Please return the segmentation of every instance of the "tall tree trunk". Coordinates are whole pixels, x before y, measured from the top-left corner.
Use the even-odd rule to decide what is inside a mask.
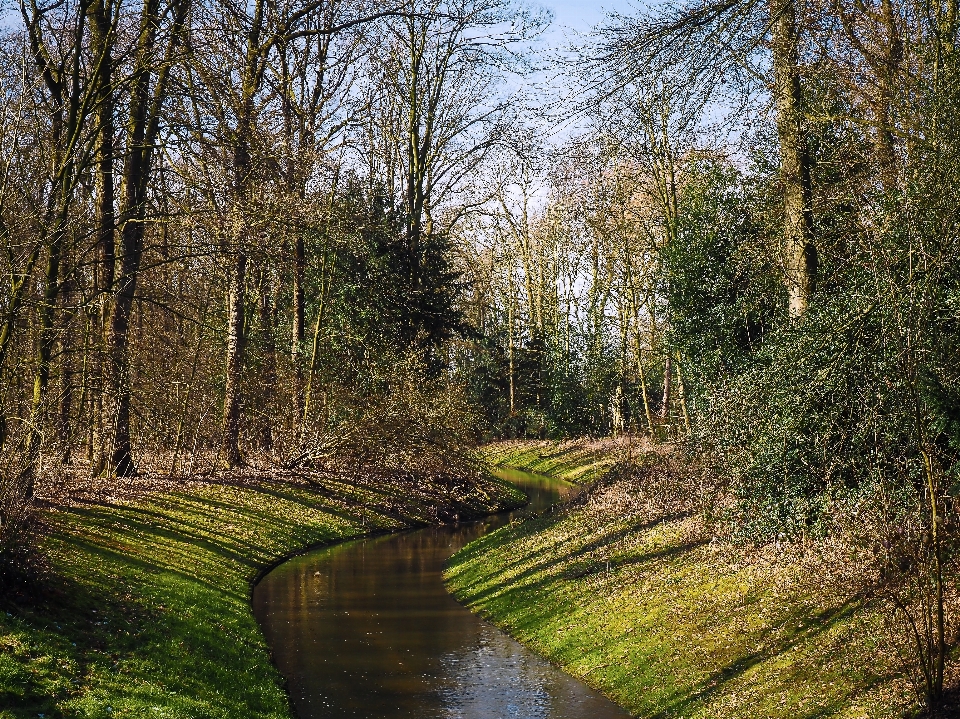
[[[107,435],[112,440],[108,456],[108,469],[118,476],[131,476],[137,473],[132,455],[130,425],[130,388],[128,347],[130,318],[132,314],[143,244],[143,223],[132,218],[124,223],[121,233],[121,247],[120,270],[111,314],[108,338],[106,383],[109,401],[104,404],[114,430]]]
[[[676,368],[678,388],[678,397],[681,407],[684,424],[687,436],[691,436],[692,430],[691,423],[687,401],[685,385],[683,380],[681,356],[678,351],[676,360],[677,364]]]
[[[64,283],[61,295],[61,306],[64,319],[59,342],[59,404],[57,422],[58,447],[60,454],[61,463],[65,465],[70,463],[71,459],[72,430],[71,417],[73,402],[73,358],[71,350],[71,326],[75,313],[71,305],[74,301],[73,293],[74,285],[72,278],[68,278]]]
[[[634,341],[636,361],[641,387],[641,392],[648,432],[652,438],[654,434],[654,423],[647,390],[647,385],[643,361],[643,354],[641,338],[640,313],[640,307],[631,258],[631,252],[628,247],[625,255],[630,302],[634,333]]]
[[[514,352],[514,308],[512,286],[511,288],[508,309],[508,355],[509,387],[509,411],[511,418],[514,414],[515,410],[515,375]]]
[[[783,185],[783,204],[784,268],[789,301],[789,315],[798,317],[805,313],[815,286],[817,270],[816,250],[811,238],[811,193],[810,158],[803,118],[802,91],[800,72],[800,32],[798,24],[796,0],[770,0],[770,11],[773,34],[772,52],[773,56],[774,82],[772,90],[781,156],[781,177]]]
[[[672,358],[668,354],[665,359],[662,402],[660,412],[660,418],[666,420],[669,416],[669,412],[672,394]]]
[[[110,444],[107,469],[122,477],[137,474],[132,452],[130,425],[131,407],[130,368],[128,348],[130,322],[142,260],[148,200],[148,187],[152,172],[154,150],[159,132],[159,120],[167,92],[169,75],[189,5],[189,0],[178,0],[174,8],[170,33],[162,56],[157,53],[156,38],[160,17],[160,0],[144,0],[140,22],[135,71],[131,88],[126,134],[126,150],[121,201],[119,274],[116,279],[107,339],[105,384],[109,401],[104,403],[104,410],[113,427],[106,433]]]
[[[263,400],[261,410],[260,447],[269,453],[273,448],[273,424],[276,396],[277,372],[277,363],[273,317],[271,302],[271,292],[270,273],[267,267],[261,267],[258,286],[259,296],[259,319],[260,329],[264,336],[264,350]]]
[[[90,441],[96,416],[92,413],[92,404],[90,400],[90,384],[93,359],[93,348],[91,340],[91,333],[95,325],[94,317],[96,313],[93,308],[87,307],[83,313],[84,322],[82,348],[82,361],[80,370],[79,393],[76,404],[77,420],[77,427],[83,429],[83,442],[86,459],[92,462],[93,456]]]
[[[96,145],[96,177],[97,209],[96,226],[98,270],[95,280],[100,302],[99,315],[99,334],[106,346],[108,342],[116,264],[115,231],[115,192],[114,185],[115,97],[112,85],[113,66],[112,45],[112,25],[113,5],[111,1],[98,0],[90,6],[91,45],[94,53],[101,58],[96,72],[100,93],[97,112],[98,134]],[[90,458],[92,474],[100,474],[108,464],[108,429],[113,423],[99,411],[104,405],[102,393],[107,373],[105,358],[101,357],[91,368],[90,386],[96,394],[90,406],[97,411],[90,417],[94,451]]]
[[[131,476],[137,474],[132,454],[130,424],[130,403],[131,399],[128,354],[129,328],[142,256],[144,231],[146,178],[140,176],[150,171],[141,165],[144,159],[143,133],[146,109],[146,98],[131,99],[127,154],[124,172],[120,220],[119,272],[115,278],[113,299],[106,329],[105,371],[104,376],[105,398],[103,405],[106,446],[103,471],[121,476]]]
[[[235,255],[230,277],[227,312],[228,330],[226,365],[226,379],[224,395],[224,406],[221,457],[227,468],[235,468],[242,463],[239,445],[241,414],[241,377],[245,340],[245,294],[247,255],[243,252],[238,250]]]
[[[306,264],[305,255],[305,243],[303,233],[295,230],[293,245],[293,276],[292,281],[293,309],[291,345],[291,358],[296,371],[300,372],[300,356],[305,338],[305,304],[304,277]]]
[[[30,430],[28,438],[27,453],[30,466],[38,458],[43,440],[43,430],[46,423],[47,408],[46,403],[51,370],[51,360],[56,342],[55,321],[55,307],[60,289],[60,267],[62,256],[63,235],[62,224],[58,222],[58,227],[53,231],[49,247],[41,301],[38,313],[37,369],[35,374],[30,419]],[[28,474],[26,486],[27,496],[32,496],[34,475],[31,470]]]
[[[251,137],[255,121],[255,109],[254,100],[262,81],[261,65],[263,49],[260,38],[264,28],[266,13],[265,0],[256,0],[250,27],[247,33],[245,57],[240,83],[240,98],[233,140],[232,174],[233,254],[227,301],[227,328],[226,367],[221,448],[221,458],[227,468],[241,466],[240,438],[242,402],[241,387],[245,347],[245,321],[247,256],[247,208],[251,178]]]
[[[639,377],[641,385],[641,392],[648,432],[652,438],[654,434],[654,424],[648,396],[647,387],[640,346],[638,332],[636,342],[637,362]]]

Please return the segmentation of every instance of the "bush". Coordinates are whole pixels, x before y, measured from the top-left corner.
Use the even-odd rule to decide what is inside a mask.
[[[35,564],[35,542],[36,530],[33,511],[33,498],[29,484],[30,474],[33,470],[24,445],[25,436],[15,435],[7,439],[0,456],[0,588],[13,589],[29,579]]]

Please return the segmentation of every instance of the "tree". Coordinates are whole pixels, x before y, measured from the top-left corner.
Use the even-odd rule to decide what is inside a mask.
[[[20,277],[13,282],[5,331],[0,334],[0,359],[4,359],[30,274],[42,251],[46,249],[46,261],[41,280],[41,293],[38,299],[38,329],[36,366],[31,403],[29,440],[26,447],[28,480],[25,487],[28,496],[33,494],[33,465],[39,455],[43,437],[53,354],[57,339],[55,325],[58,298],[61,288],[61,265],[68,236],[71,206],[79,183],[91,155],[92,138],[87,127],[87,119],[94,110],[100,91],[95,79],[88,79],[84,66],[85,40],[89,3],[82,2],[47,8],[35,4],[21,5],[21,14],[40,87],[37,130],[44,136],[37,148],[44,166],[42,209],[37,225],[38,236]],[[93,59],[95,63],[103,60],[102,55]]]
[[[464,197],[474,187],[471,178],[499,144],[507,143],[512,99],[498,97],[501,72],[517,65],[513,47],[543,29],[545,17],[524,13],[505,0],[408,0],[405,13],[388,22],[384,39],[376,54],[377,64],[367,89],[369,104],[367,136],[381,141],[366,148],[377,169],[385,175],[388,191],[403,199],[407,239],[413,258],[420,256],[422,239],[448,230],[470,210],[484,203],[486,196],[453,204],[454,196]],[[415,260],[411,277],[412,292],[424,291],[418,276],[420,263]]]
[[[807,145],[803,91],[801,77],[801,19],[798,12],[796,0],[771,0],[769,15],[772,28],[772,57],[773,71],[772,94],[779,140],[781,172],[783,187],[783,216],[784,265],[788,296],[788,309],[791,316],[798,317],[806,312],[815,287],[817,270],[816,250],[812,239],[811,176],[809,151]]]
[[[183,43],[184,26],[191,3],[187,0],[178,0],[164,6],[157,0],[145,0],[140,15],[130,78],[119,211],[116,215],[120,238],[118,255],[120,272],[112,279],[112,294],[106,339],[106,396],[104,422],[109,428],[104,433],[103,470],[123,476],[136,474],[131,445],[130,424],[130,388],[128,346],[128,330],[143,253],[144,229],[148,214],[149,194],[155,153],[175,62]],[[115,216],[106,205],[105,197],[100,221],[107,222]],[[101,187],[106,188],[112,181],[112,174],[102,176]],[[168,23],[165,37],[157,37],[164,22]],[[113,233],[112,228],[103,228],[104,235]],[[113,241],[105,239],[106,247]]]
[[[817,251],[813,242],[810,169],[803,78],[805,40],[803,11],[794,0],[771,0],[767,6],[755,0],[709,1],[687,4],[664,16],[652,14],[636,17],[612,15],[595,50],[597,59],[589,65],[599,102],[624,88],[651,81],[656,85],[681,88],[687,102],[682,111],[694,117],[710,106],[723,88],[741,89],[747,98],[756,79],[760,77],[772,103],[778,132],[782,188],[783,275],[788,295],[788,310],[793,317],[804,315],[817,281]],[[771,49],[768,66],[762,49],[766,44]]]
[[[340,3],[310,2],[289,6],[259,0],[251,6],[224,4],[219,12],[208,16],[203,31],[207,38],[203,57],[195,50],[193,72],[195,84],[191,100],[203,115],[214,118],[212,145],[215,149],[226,148],[225,156],[216,158],[229,189],[223,198],[209,197],[218,204],[225,230],[221,242],[228,260],[227,329],[221,455],[227,467],[241,465],[240,440],[242,400],[242,374],[245,352],[245,316],[248,263],[258,224],[253,218],[257,213],[257,181],[264,178],[265,158],[258,155],[258,124],[269,105],[266,77],[276,71],[283,78],[285,54],[297,41],[310,37],[329,44],[331,36],[401,11],[391,8],[364,14],[364,8],[343,7],[348,12],[342,20],[335,19]],[[323,49],[313,59],[323,71],[328,58]],[[289,82],[280,88],[289,112]],[[312,101],[314,110],[318,109],[319,97]],[[316,88],[323,88],[322,78]],[[203,128],[193,127],[195,133]]]

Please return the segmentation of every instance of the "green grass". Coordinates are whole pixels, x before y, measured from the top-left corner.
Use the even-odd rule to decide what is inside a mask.
[[[689,515],[650,517],[631,502],[631,488],[618,482],[559,513],[516,523],[473,542],[452,558],[445,575],[456,597],[564,669],[596,687],[639,717],[741,718],[900,717],[911,707],[910,694],[884,644],[881,617],[857,603],[817,590],[817,579],[802,561],[783,561],[764,553],[749,557],[711,541],[697,517]],[[543,467],[543,450],[534,447],[523,453],[513,442],[510,447],[486,449],[486,455],[518,466],[524,457],[535,459],[527,467]],[[564,463],[553,463],[556,476],[578,476],[568,460],[577,452],[567,447]],[[583,460],[595,466],[599,459],[582,451]]]
[[[600,440],[593,442],[513,441],[490,444],[480,448],[481,459],[494,467],[510,467],[528,471],[578,484],[586,484],[602,475],[628,452],[627,446],[611,440]]]
[[[326,479],[320,488],[281,482],[260,482],[250,486],[205,484],[127,504],[88,504],[43,512],[47,533],[42,545],[50,563],[38,594],[29,600],[7,598],[0,614],[0,718],[35,717],[176,717],[185,719],[266,717],[289,718],[288,701],[250,607],[251,583],[271,562],[314,544],[332,542],[376,530],[392,530],[430,519],[436,499],[431,490],[371,483],[363,487]],[[461,513],[483,513],[518,501],[514,489],[491,483],[457,504]]]

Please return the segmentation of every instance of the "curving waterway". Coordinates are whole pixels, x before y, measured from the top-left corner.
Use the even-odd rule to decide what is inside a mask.
[[[300,719],[343,717],[433,719],[622,719],[629,716],[622,708],[556,668],[456,602],[445,589],[442,577],[443,562],[468,542],[524,514],[540,512],[577,490],[571,484],[511,469],[500,475],[516,484],[532,498],[524,509],[457,526],[434,527],[337,544],[291,559],[264,577],[254,590],[254,612],[263,629]]]

